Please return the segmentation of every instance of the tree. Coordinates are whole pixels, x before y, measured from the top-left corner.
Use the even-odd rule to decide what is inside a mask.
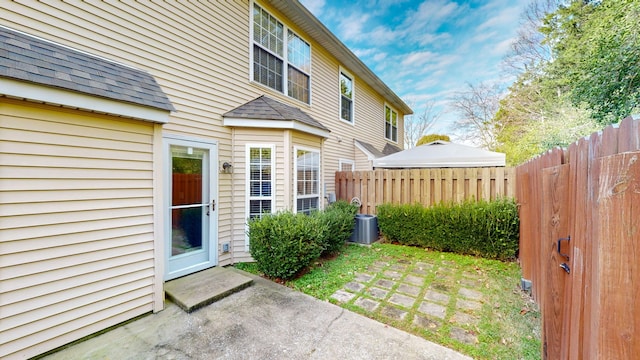
[[[577,106],[583,103],[592,111],[592,115],[602,126],[616,122],[632,113],[640,104],[640,29],[637,25],[637,20],[640,15],[640,2],[635,0],[599,1],[573,0],[566,6],[561,6],[556,12],[549,14],[541,30],[546,36],[547,42],[552,44],[555,60],[549,64],[548,76],[553,79],[569,93],[572,103]]]
[[[454,122],[460,131],[457,135],[463,140],[491,150],[495,149],[498,144],[497,139],[498,134],[502,131],[503,124],[499,122],[499,118],[494,117],[500,106],[500,96],[502,92],[501,88],[497,85],[489,85],[485,83],[474,85],[467,83],[467,90],[456,92],[449,105],[458,116],[458,119]]]
[[[441,112],[436,112],[434,108],[434,102],[428,100],[424,105],[422,111],[419,115],[414,114],[409,116],[405,116],[404,120],[405,140],[405,147],[410,148],[416,146],[416,142],[432,127],[441,116]]]
[[[437,140],[441,140],[445,141],[450,142],[450,138],[448,135],[434,134],[429,134],[423,136],[417,141],[416,146],[420,146],[421,145],[430,143]]]
[[[546,43],[544,35],[540,30],[548,14],[554,12],[563,1],[561,0],[533,0],[528,5],[522,15],[516,39],[511,45],[511,49],[509,53],[503,60],[502,64],[505,71],[518,75],[527,71],[537,71],[541,70],[543,64],[551,60],[552,50],[550,44]]]

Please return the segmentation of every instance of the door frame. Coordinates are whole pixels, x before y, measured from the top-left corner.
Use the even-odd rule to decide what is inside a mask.
[[[210,188],[209,186],[210,197],[209,201],[215,200],[218,205],[218,195],[219,181],[217,168],[218,160],[218,142],[195,138],[172,135],[165,135],[163,138],[163,161],[166,165],[164,171],[164,196],[163,207],[164,239],[163,243],[164,249],[164,269],[163,280],[167,281],[218,265],[218,206],[209,214],[209,230],[208,259],[207,261],[194,264],[176,271],[170,272],[169,260],[172,255],[171,247],[172,241],[172,219],[170,210],[172,199],[172,189],[171,146],[174,145],[198,148],[205,148],[209,150],[209,156],[208,173]],[[203,248],[205,243],[205,239],[203,239]]]

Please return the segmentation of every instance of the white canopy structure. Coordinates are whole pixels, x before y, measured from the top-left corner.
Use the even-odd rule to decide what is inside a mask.
[[[373,168],[439,168],[462,167],[490,167],[505,166],[506,162],[504,153],[493,152],[470,146],[439,140],[382,157],[373,160]]]

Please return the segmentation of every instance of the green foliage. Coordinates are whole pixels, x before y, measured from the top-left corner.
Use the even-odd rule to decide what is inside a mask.
[[[354,229],[355,225],[354,217],[357,213],[359,208],[343,200],[330,204],[324,211],[314,213],[313,216],[319,217],[320,221],[327,226],[327,230],[324,234],[322,241],[324,249],[323,253],[328,254],[333,253],[340,249],[350,237]]]
[[[328,231],[328,226],[321,221],[320,217],[301,214],[294,214],[289,211],[271,215],[266,215],[261,218],[252,219],[249,223],[250,254],[257,263],[258,269],[267,276],[273,278],[289,279],[294,277],[298,272],[310,264],[310,262],[321,254],[324,248],[322,243]]]
[[[329,206],[325,211],[314,212],[310,216],[288,212],[283,212],[254,219],[249,222],[250,253],[256,262],[258,271],[272,278],[289,279],[293,278],[303,269],[322,254],[335,253],[342,247],[352,234],[355,224],[354,217],[357,212],[358,208],[345,201],[339,201]]]
[[[519,55],[536,54],[536,60],[529,62],[519,74],[516,82],[510,87],[507,95],[502,98],[499,110],[494,117],[495,123],[504,125],[498,135],[498,145],[495,150],[505,152],[509,165],[516,165],[555,146],[565,146],[585,136],[640,110],[640,27],[636,25],[640,14],[640,1],[632,0],[600,1],[596,0],[569,0],[534,14],[535,26],[521,27],[520,32],[525,34],[517,45],[520,51]]]
[[[555,58],[549,65],[547,74],[554,82],[568,91],[575,105],[585,103],[593,112],[593,117],[602,125],[614,123],[627,116],[640,104],[640,61],[640,28],[636,25],[640,14],[640,4],[637,0],[595,1],[573,0],[566,6],[562,6],[555,12],[547,16],[542,30],[552,48]]]
[[[450,138],[448,135],[434,134],[423,135],[417,142],[416,145],[417,146],[430,143],[437,140],[441,140],[445,141],[450,142]]]
[[[418,204],[414,205],[397,205],[385,204],[377,207],[378,225],[383,236],[391,241],[406,245],[418,246],[441,251],[480,256],[492,259],[506,260],[515,258],[519,239],[519,221],[517,204],[511,199],[501,199],[490,202],[484,201],[473,202],[469,201],[459,204],[440,204],[429,208],[425,208]]]

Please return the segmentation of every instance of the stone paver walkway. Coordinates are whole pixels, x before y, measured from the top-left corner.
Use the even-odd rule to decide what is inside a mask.
[[[387,319],[388,323],[401,322],[414,327],[419,331],[434,332],[454,339],[464,344],[473,346],[478,343],[477,333],[485,298],[480,290],[487,280],[481,275],[458,270],[454,262],[434,260],[430,262],[389,259],[389,262],[380,261],[368,267],[366,271],[355,274],[354,280],[346,284],[331,296],[335,302],[355,306],[370,317]]]

